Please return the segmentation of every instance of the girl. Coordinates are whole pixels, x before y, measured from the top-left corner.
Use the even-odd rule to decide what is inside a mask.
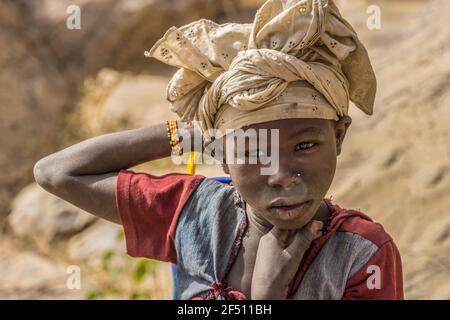
[[[166,89],[171,108],[183,121],[172,120],[165,123],[96,137],[82,142],[40,160],[34,167],[35,180],[45,189],[95,215],[124,226],[128,254],[176,263],[178,272],[177,286],[182,299],[403,299],[401,260],[395,244],[383,228],[361,212],[344,209],[324,198],[333,180],[338,155],[351,120],[348,114],[349,100],[367,114],[372,114],[376,88],[376,80],[366,51],[351,26],[344,20],[332,0],[267,0],[258,11],[252,24],[219,24],[206,20],[200,20],[179,28],[173,27],[145,54],[179,68]],[[267,144],[278,153],[277,170],[266,175],[261,174],[262,161],[225,163],[223,167],[234,183],[228,185],[197,175],[171,174],[159,176],[127,170],[137,164],[189,151],[182,142],[198,130],[203,134],[205,146],[225,138],[236,129],[275,130],[279,139],[268,139]],[[256,154],[257,161],[263,157],[260,140],[255,147],[245,149],[244,161]],[[196,120],[197,126],[188,120]]]

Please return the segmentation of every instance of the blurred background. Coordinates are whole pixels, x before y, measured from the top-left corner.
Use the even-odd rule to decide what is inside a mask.
[[[256,10],[263,0],[0,0],[0,166],[2,170],[0,177],[0,299],[21,299],[172,299],[172,285],[170,265],[153,261],[127,258],[120,227],[98,219],[47,193],[34,183],[31,169],[38,159],[85,139],[101,134],[154,124],[173,117],[165,100],[165,86],[174,70],[152,59],[144,58],[144,53],[173,25],[179,26],[200,18],[208,18],[218,22],[251,22]],[[362,210],[381,223],[394,238],[402,254],[406,299],[450,299],[450,26],[449,22],[450,0],[342,0],[336,1],[344,16],[351,22],[369,51],[379,84],[374,116],[368,117],[352,107],[353,122],[340,157],[337,174],[328,195],[341,206]],[[159,174],[175,171],[184,173],[185,167],[174,167],[168,158],[142,165],[133,169]],[[81,29],[69,30],[66,26],[67,8],[74,4],[81,8]],[[371,14],[366,11],[371,4],[381,8],[381,29],[369,30],[366,23]],[[209,176],[223,175],[219,166],[200,166],[197,172]],[[81,271],[81,288],[70,277]]]

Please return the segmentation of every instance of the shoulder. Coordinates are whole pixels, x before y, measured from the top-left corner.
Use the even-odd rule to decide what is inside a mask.
[[[400,255],[390,235],[386,232],[381,224],[375,222],[361,211],[343,208],[326,199],[332,213],[331,220],[328,230],[323,237],[317,239],[307,260],[309,264],[300,288],[296,295],[297,298],[334,299],[347,299],[402,298],[402,272]],[[371,290],[365,285],[373,274],[375,266],[381,276],[381,290]],[[319,286],[322,290],[317,290],[318,281],[322,281]]]
[[[373,263],[376,261],[378,265],[385,264],[389,264],[394,261],[398,261],[391,264],[394,266],[400,263],[400,255],[392,237],[389,235],[381,224],[372,220],[369,216],[359,210],[342,208],[333,204],[334,211],[333,215],[334,235],[336,249],[343,252],[347,251],[352,262],[351,270],[349,276],[355,275],[358,271],[362,270],[365,265]]]
[[[202,180],[195,191],[191,195],[184,208],[182,217],[184,223],[191,221],[196,223],[200,220],[203,222],[207,222],[211,223],[215,220],[220,219],[227,219],[231,216],[223,213],[233,211],[236,206],[236,191],[234,187],[228,185],[215,180],[206,178],[207,179]]]
[[[333,214],[332,218],[337,232],[342,232],[350,234],[370,242],[378,248],[393,240],[380,223],[376,222],[365,213],[359,210],[343,208],[335,204],[332,204],[333,210]]]
[[[337,227],[336,234],[341,240],[340,248],[349,248],[350,256],[348,267],[348,272],[343,299],[403,299],[403,280],[402,263],[400,253],[393,239],[386,231],[380,223],[375,222],[365,214],[358,210],[342,209],[341,213],[337,214],[341,216],[339,226]]]
[[[225,183],[216,180],[211,178],[206,178],[201,181],[201,182],[198,188],[198,190],[208,194],[217,192],[222,196],[229,195],[233,193],[235,189],[235,188]]]

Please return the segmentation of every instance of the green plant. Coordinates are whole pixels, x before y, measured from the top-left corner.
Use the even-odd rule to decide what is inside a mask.
[[[118,266],[118,253],[114,250],[106,250],[101,257],[101,265],[100,269],[107,277],[111,277],[115,283],[123,284],[121,285],[110,285],[98,290],[94,290],[87,293],[86,298],[91,300],[96,299],[119,298],[125,298],[134,300],[143,299],[152,299],[152,293],[146,286],[145,280],[156,277],[159,262],[155,260],[145,259],[137,259],[126,257],[125,262]],[[122,281],[119,281],[119,277],[123,277],[120,280],[124,277],[131,280],[131,290],[124,285]],[[123,230],[120,230],[117,235],[118,239],[123,239],[124,235]]]

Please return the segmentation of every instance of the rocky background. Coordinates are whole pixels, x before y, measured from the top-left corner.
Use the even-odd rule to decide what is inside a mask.
[[[0,149],[0,298],[13,299],[159,298],[172,299],[172,279],[169,265],[126,257],[120,227],[97,219],[44,191],[33,182],[32,167],[38,159],[84,139],[100,134],[157,123],[172,116],[164,99],[165,86],[173,70],[156,61],[144,58],[143,53],[173,25],[181,25],[203,17],[219,21],[251,22],[256,7],[263,1],[253,0],[36,0],[0,0]],[[354,108],[351,115],[354,120],[340,157],[337,174],[329,195],[342,206],[360,209],[383,224],[396,241],[402,254],[406,297],[410,299],[450,299],[450,293],[450,51],[450,27],[447,22],[450,2],[446,0],[339,0],[338,4],[345,17],[352,23],[369,50],[378,79],[379,86],[374,116],[367,117]],[[172,171],[184,171],[184,167],[175,167],[164,158],[135,168],[157,174]],[[81,7],[81,30],[67,30],[67,7],[73,3]],[[381,7],[381,30],[369,30],[366,25],[368,5]],[[81,289],[67,289],[73,265],[81,269]],[[222,175],[220,168],[201,166],[197,172],[208,176]]]

